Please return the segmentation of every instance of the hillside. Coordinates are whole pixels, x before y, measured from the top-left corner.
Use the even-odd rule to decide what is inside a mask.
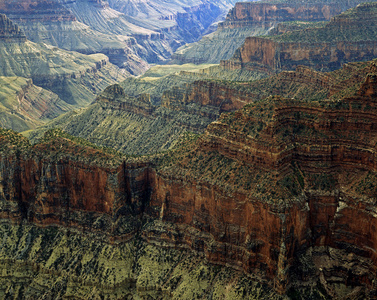
[[[20,132],[35,128],[69,110],[72,109],[70,105],[64,102],[55,94],[47,90],[41,88],[34,85],[31,79],[27,79],[20,77],[0,77],[0,126],[4,128],[9,128]]]
[[[127,73],[122,72],[115,66],[111,64],[106,56],[102,54],[85,55],[75,52],[70,52],[51,46],[44,44],[39,44],[28,41],[21,32],[16,37],[12,31],[19,30],[18,26],[14,25],[5,15],[0,15],[0,24],[3,34],[0,46],[0,76],[5,76],[10,77],[17,76],[32,79],[35,85],[48,89],[55,93],[64,101],[69,104],[77,106],[83,106],[91,103],[94,99],[94,95],[109,85],[126,78]]]
[[[71,134],[86,139],[98,145],[114,148],[125,153],[134,155],[149,154],[166,150],[172,147],[184,132],[202,133],[210,123],[218,118],[223,111],[233,110],[241,107],[250,100],[245,100],[250,94],[243,95],[245,85],[217,80],[219,78],[240,77],[251,78],[252,72],[237,73],[231,72],[217,73],[218,66],[200,69],[207,66],[185,65],[181,66],[168,65],[153,67],[142,76],[137,78],[129,78],[118,85],[108,87],[105,91],[98,96],[95,102],[86,108],[68,113],[32,131],[25,133],[34,143],[49,129],[59,127]]]

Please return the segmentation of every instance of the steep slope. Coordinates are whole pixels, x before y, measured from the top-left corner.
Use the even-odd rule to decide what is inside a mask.
[[[34,142],[41,138],[46,130],[57,127],[61,128],[73,135],[85,138],[98,145],[114,148],[125,153],[137,155],[157,152],[166,150],[172,147],[184,132],[203,133],[208,124],[217,119],[222,112],[240,108],[251,100],[247,97],[253,95],[248,93],[243,84],[239,84],[216,81],[206,81],[206,79],[216,77],[208,68],[203,70],[194,65],[174,66],[155,66],[139,78],[130,78],[118,85],[109,87],[97,98],[95,103],[84,109],[68,113],[31,132],[24,133]]]
[[[121,71],[115,66],[111,64],[106,56],[102,54],[88,55],[65,51],[45,44],[37,44],[26,40],[24,35],[19,34],[15,37],[12,30],[3,29],[4,25],[1,29],[4,33],[0,47],[0,76],[18,76],[33,79],[34,84],[52,91],[68,104],[79,106],[83,106],[91,103],[94,99],[94,95],[109,85],[125,79],[127,74]],[[0,15],[1,24],[12,24],[5,15]],[[14,28],[18,29],[17,25],[10,25]]]
[[[86,24],[78,21],[75,15],[62,4],[57,1],[45,1],[33,2],[25,0],[15,3],[9,0],[0,2],[0,13],[4,13],[14,22],[20,25],[29,40],[36,43],[46,43],[59,48],[72,51],[77,51],[84,54],[103,53],[110,57],[111,62],[121,67],[125,68],[133,74],[139,74],[146,70],[147,64],[134,54],[129,46],[136,43],[135,40],[125,36],[114,36],[94,30]]]
[[[185,66],[188,71],[191,67],[192,72],[182,70],[179,74],[163,76],[164,72],[175,70],[174,66],[154,67],[143,76],[137,79],[128,79],[118,86],[109,87],[97,98],[96,102],[84,109],[68,113],[26,134],[34,143],[44,135],[45,131],[52,128],[59,127],[73,135],[87,139],[100,146],[112,147],[128,154],[142,154],[153,153],[169,149],[175,145],[181,134],[186,132],[203,133],[205,128],[219,117],[222,112],[234,111],[249,103],[261,100],[271,95],[276,95],[308,101],[319,101],[330,97],[334,100],[339,99],[359,88],[370,69],[371,62],[346,64],[342,69],[329,73],[321,73],[303,66],[294,71],[287,71],[266,79],[246,82],[238,82],[213,80],[209,74],[202,74],[189,65]],[[181,69],[176,65],[177,70]]]
[[[241,47],[247,37],[265,35],[269,34],[280,22],[295,21],[305,21],[314,22],[327,21],[334,16],[365,1],[310,1],[310,3],[305,3],[301,1],[275,1],[238,2],[228,13],[225,21],[219,23],[217,31],[206,36],[196,43],[185,45],[178,49],[172,57],[173,63],[218,63],[222,60],[226,60],[231,58],[237,48]]]
[[[21,26],[30,40],[37,43],[42,42],[67,50],[72,50],[87,54],[102,53],[108,56],[111,62],[135,75],[143,73],[147,68],[149,63],[156,63],[167,60],[178,47],[186,43],[198,40],[208,29],[215,22],[223,18],[234,1],[222,0],[205,1],[201,0],[189,1],[146,2],[142,1],[99,1],[83,0],[79,1],[51,0],[40,0],[36,1],[24,0],[16,2],[9,0],[4,0],[0,5],[0,13],[4,13]]]
[[[130,158],[109,150],[99,148],[57,130],[49,131],[39,144],[31,146],[26,139],[10,131],[0,131],[0,166],[1,190],[0,195],[1,239],[2,280],[12,282],[12,289],[1,289],[2,293],[15,297],[47,295],[53,298],[76,295],[85,298],[97,296],[117,298],[136,295],[166,299],[191,299],[196,297],[219,299],[238,299],[259,298],[280,299],[287,296],[296,299],[347,298],[366,299],[376,297],[376,177],[377,65],[373,62],[359,65],[354,74],[335,72],[331,76],[343,83],[346,90],[338,85],[337,98],[326,97],[321,102],[271,96],[233,112],[223,113],[217,121],[210,124],[202,136],[185,135],[171,151],[151,157]],[[122,98],[122,89],[115,85],[108,93]],[[351,91],[347,89],[352,82],[359,87]],[[327,78],[318,74],[314,81]],[[361,81],[361,73],[367,74]]]
[[[365,3],[347,11],[338,16],[334,17],[330,22],[319,27],[310,28],[288,32],[284,34],[264,37],[250,37],[246,39],[244,45],[238,49],[230,60],[221,62],[221,65],[227,69],[237,69],[242,68],[263,70],[271,74],[283,70],[292,70],[299,65],[304,65],[309,66],[318,70],[334,70],[339,68],[344,62],[367,60],[373,59],[377,55],[375,48],[377,42],[375,32],[377,31],[374,20],[376,16],[376,3]]]
[[[55,94],[34,85],[31,79],[27,79],[19,77],[0,77],[0,123],[1,127],[15,130],[19,132],[29,130],[41,125],[45,122],[54,118],[71,109],[70,105],[64,102]]]

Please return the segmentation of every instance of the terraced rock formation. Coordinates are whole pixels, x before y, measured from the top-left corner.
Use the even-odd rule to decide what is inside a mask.
[[[376,57],[375,47],[377,42],[375,33],[376,29],[373,21],[376,16],[377,7],[375,3],[365,3],[347,11],[338,16],[334,17],[331,21],[323,26],[288,32],[284,34],[267,37],[250,37],[246,39],[244,44],[235,53],[233,57],[229,60],[221,62],[221,66],[227,69],[237,69],[244,68],[254,70],[261,70],[270,74],[278,72],[282,70],[293,70],[299,65],[306,65],[318,70],[328,71],[337,69],[341,67],[343,63],[354,61],[370,60]]]
[[[76,1],[54,0],[40,0],[36,1],[24,0],[15,3],[11,0],[4,0],[0,5],[0,12],[5,14],[22,28],[30,40],[37,43],[43,42],[67,50],[72,50],[87,54],[102,53],[109,57],[111,62],[135,75],[139,75],[146,71],[149,63],[156,63],[167,60],[178,47],[188,42],[193,42],[199,39],[213,23],[224,18],[226,13],[236,1],[217,0],[208,2],[200,0],[190,1],[170,1],[166,4],[155,1],[143,2],[115,1],[94,1],[88,0]]]
[[[173,150],[155,156],[131,158],[110,150],[102,149],[58,130],[49,130],[39,144],[31,146],[25,138],[10,131],[1,131],[0,190],[1,239],[2,280],[11,280],[12,288],[0,290],[5,295],[70,296],[77,292],[83,298],[96,295],[104,297],[149,296],[165,299],[198,297],[220,299],[228,297],[234,299],[265,297],[277,299],[285,295],[297,299],[340,298],[375,298],[376,289],[376,173],[377,66],[375,61],[348,65],[342,70],[324,74],[303,68],[295,72],[285,72],[274,77],[270,86],[260,86],[262,90],[277,87],[278,77],[295,82],[284,91],[299,98],[301,89],[302,100],[269,95],[234,112],[223,113],[218,120],[210,124],[203,135],[184,135]],[[135,113],[147,115],[151,107],[147,102],[127,100],[121,86],[112,86],[97,100],[109,104],[132,108]],[[196,84],[191,91],[166,105],[179,107],[192,101],[211,104],[218,98],[194,97]],[[240,95],[233,94],[235,106],[247,93],[240,91]],[[313,89],[303,94],[304,89],[318,85],[322,92]],[[202,84],[200,90],[211,90],[214,86]],[[229,285],[229,276],[235,276],[234,283]],[[215,86],[219,96],[225,94]]]
[[[31,2],[27,0],[15,2],[6,0],[0,4],[0,12],[5,14],[22,28],[29,40],[36,43],[45,43],[65,50],[76,51],[86,54],[102,53],[106,55],[110,58],[111,62],[133,74],[139,74],[143,72],[148,68],[148,64],[135,54],[131,48],[136,44],[135,38],[127,37],[124,32],[122,37],[109,34],[109,32],[101,32],[79,21],[70,9],[66,7],[68,2],[55,0]],[[85,2],[88,6],[79,8],[85,10],[84,14],[89,14],[90,9],[96,11],[102,9],[91,2]],[[124,28],[132,27],[134,31],[143,31],[143,29],[124,21]]]
[[[295,71],[286,71],[272,77],[249,82],[236,82],[213,79],[212,68],[196,70],[190,65],[186,66],[187,71],[181,71],[177,74],[162,75],[175,69],[174,66],[154,67],[143,76],[137,79],[129,78],[118,86],[109,87],[97,98],[96,102],[84,109],[68,113],[26,134],[31,141],[36,142],[43,136],[46,130],[58,127],[75,136],[87,139],[91,142],[100,146],[111,147],[123,152],[136,155],[159,152],[170,148],[175,145],[181,134],[185,132],[202,133],[209,124],[217,119],[222,112],[230,112],[241,108],[246,104],[261,100],[271,95],[276,95],[308,101],[319,101],[327,98],[338,99],[358,89],[360,83],[369,72],[370,62],[365,63],[352,63],[345,65],[342,69],[329,73],[321,73],[306,67],[300,67]],[[181,69],[176,65],[177,70]]]
[[[225,21],[219,22],[217,31],[208,35],[203,37],[200,41],[183,46],[176,51],[172,57],[173,63],[218,63],[222,60],[227,60],[231,58],[234,53],[244,42],[246,38],[253,36],[264,36],[274,31],[280,22],[296,21],[303,22],[319,22],[328,21],[336,15],[365,1],[310,1],[310,3],[305,3],[301,1],[273,1],[238,2],[228,13]]]
[[[108,58],[102,54],[85,55],[75,52],[69,52],[49,45],[33,43],[25,39],[24,35],[21,33],[15,36],[14,32],[19,30],[17,26],[12,24],[6,16],[1,15],[3,27],[0,28],[4,34],[0,46],[0,76],[11,77],[17,76],[32,79],[34,84],[41,87],[49,90],[55,93],[64,101],[68,104],[76,106],[82,106],[87,105],[93,101],[96,93],[102,90],[109,85],[125,79],[128,74],[120,70],[115,66],[110,63]]]
[[[174,70],[174,66],[153,68],[140,78],[130,78],[118,85],[110,86],[96,99],[95,103],[84,109],[70,112],[26,134],[34,143],[43,136],[46,130],[58,127],[75,136],[84,138],[97,145],[114,148],[125,153],[134,155],[149,154],[166,150],[174,146],[182,133],[189,132],[198,134],[203,132],[208,125],[219,117],[222,112],[234,110],[240,108],[250,101],[252,95],[245,89],[243,84],[234,84],[212,80],[207,82],[206,78],[211,78],[211,71],[207,74],[193,69],[176,74],[160,75],[165,71]],[[176,66],[178,70],[182,67]],[[190,66],[185,67],[189,70]]]

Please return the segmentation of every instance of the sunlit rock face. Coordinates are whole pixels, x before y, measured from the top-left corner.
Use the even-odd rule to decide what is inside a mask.
[[[310,297],[343,297],[349,294],[373,298],[376,266],[375,197],[376,160],[374,155],[376,134],[375,121],[377,117],[376,90],[376,63],[372,62],[350,64],[333,73],[322,73],[303,67],[294,72],[285,72],[254,84],[253,93],[262,95],[266,87],[273,89],[281,85],[282,96],[264,97],[241,108],[233,107],[208,126],[203,135],[185,134],[171,151],[147,157],[128,157],[110,150],[100,148],[58,130],[49,130],[38,144],[32,145],[24,138],[10,131],[1,131],[0,150],[2,240],[7,241],[17,230],[20,241],[16,244],[3,242],[1,250],[5,268],[42,275],[41,282],[51,279],[56,287],[62,281],[67,284],[57,290],[44,285],[38,289],[56,296],[59,291],[69,295],[78,281],[85,286],[95,286],[99,295],[130,293],[162,293],[162,298],[187,296],[186,287],[191,279],[186,268],[178,263],[177,256],[197,255],[199,265],[206,261],[210,270],[203,273],[212,275],[214,263],[225,276],[206,284],[212,287],[228,282],[226,272],[234,272],[237,283],[244,274],[252,275],[254,282],[260,282],[259,294],[265,295],[268,286],[272,296],[301,294]],[[179,93],[172,94],[164,106],[173,107],[173,94],[176,109],[181,109],[191,101],[200,101],[193,95],[201,93],[201,106],[211,105],[221,107],[224,88],[210,97],[211,84],[194,84],[184,97]],[[118,84],[107,89],[99,101],[110,103],[126,95]],[[164,262],[164,274],[170,278],[177,272],[183,277],[173,286],[169,279],[151,276],[156,269],[155,260]],[[12,275],[12,284],[30,292],[36,281],[25,275],[28,280],[22,282]],[[135,103],[133,113],[148,116],[148,105]],[[239,298],[258,295],[252,283]],[[202,292],[220,298],[234,289]],[[70,252],[82,253],[83,246],[90,255],[74,260]],[[116,266],[108,272],[105,266],[114,263],[114,259],[128,272],[124,273]],[[116,109],[130,109],[132,102]],[[87,270],[92,263],[100,268]],[[97,247],[88,241],[98,239]],[[234,94],[235,104],[242,99]],[[114,255],[102,256],[103,251]],[[157,284],[151,287],[146,282]]]
[[[300,65],[305,65],[314,68],[318,70],[327,71],[338,69],[346,62],[355,61],[364,61],[372,59],[377,55],[375,50],[377,41],[374,32],[374,25],[373,21],[376,15],[376,7],[375,3],[358,4],[358,6],[332,18],[330,22],[310,28],[295,30],[288,30],[283,34],[266,37],[248,37],[240,48],[236,51],[231,59],[222,61],[221,64],[224,68],[231,69],[238,69],[242,68],[251,69],[259,69],[270,73],[270,74],[278,72],[282,70],[293,70]],[[371,28],[366,30],[363,28]]]

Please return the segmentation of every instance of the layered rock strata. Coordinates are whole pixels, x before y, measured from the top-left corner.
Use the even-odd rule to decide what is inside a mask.
[[[75,52],[71,52],[63,50],[44,44],[37,44],[24,39],[14,38],[12,31],[5,31],[10,25],[4,25],[4,34],[7,34],[7,39],[0,44],[0,76],[12,77],[17,76],[27,78],[31,78],[36,85],[50,90],[58,95],[63,100],[69,104],[80,106],[86,105],[92,102],[95,97],[94,95],[110,84],[114,84],[118,80],[123,80],[130,74],[120,70],[115,66],[110,63],[108,57],[102,54],[85,55]],[[6,16],[2,15],[2,19],[7,20],[3,24],[12,24]],[[9,39],[16,42],[8,42]],[[14,24],[12,28],[17,28]]]
[[[224,22],[219,22],[217,31],[208,35],[203,37],[200,41],[180,47],[172,56],[173,62],[180,63],[220,63],[221,60],[227,60],[231,58],[234,53],[244,42],[246,38],[253,36],[264,36],[274,32],[275,34],[280,22],[312,22],[316,23],[326,21],[346,10],[354,7],[364,1],[312,1],[308,4],[301,1],[257,1],[253,2],[238,2],[229,12]]]
[[[333,74],[340,76],[346,88],[353,82],[355,89],[346,89],[337,84],[338,91],[325,101],[309,101],[272,96],[236,111],[222,114],[218,121],[211,123],[203,136],[185,135],[172,151],[147,158],[126,159],[117,153],[103,150],[59,131],[50,131],[39,144],[32,146],[23,138],[9,131],[2,131],[1,144],[1,217],[18,222],[32,222],[40,226],[57,225],[104,234],[103,241],[116,242],[124,247],[124,241],[139,240],[160,247],[188,250],[203,255],[208,262],[233,268],[269,285],[278,293],[312,298],[353,296],[363,298],[375,298],[376,250],[376,164],[375,153],[377,106],[376,100],[377,90],[376,67],[373,62],[361,64],[360,73],[367,74],[362,81],[357,73],[342,77],[338,71]],[[308,71],[300,71],[326,86],[336,82],[325,75],[310,76]],[[122,98],[124,93],[118,85],[107,90],[108,95]],[[17,260],[28,262],[28,256],[20,256]],[[179,290],[173,288],[172,295],[178,298]],[[286,74],[299,81],[300,77],[288,72]],[[86,280],[94,282],[99,274]],[[61,259],[65,261],[69,256],[63,255]],[[203,103],[211,100],[202,97]]]
[[[34,85],[31,79],[27,79],[19,77],[0,77],[0,121],[1,127],[15,130],[19,132],[33,129],[69,110],[72,109],[68,104],[63,101],[55,94],[47,90],[41,88]]]
[[[304,3],[301,1],[291,1],[284,3],[284,1],[259,1],[255,2],[238,2],[229,12],[224,22],[219,23],[218,29],[260,26],[270,28],[276,25],[280,22],[295,21],[307,21],[314,22],[330,20],[334,16],[363,2],[369,2],[367,1],[349,1],[345,2],[339,1],[313,1],[309,3]]]
[[[374,24],[371,20],[375,19],[376,11],[376,5],[373,3],[359,4],[357,7],[331,19],[329,23],[322,26],[289,32],[281,35],[259,38],[261,37],[247,37],[243,45],[234,53],[234,56],[230,60],[221,62],[222,66],[227,69],[238,69],[243,68],[268,72],[270,74],[278,72],[282,70],[293,70],[299,65],[304,65],[309,66],[318,70],[326,71],[333,70],[340,68],[344,63],[352,61],[365,61],[375,58],[377,54],[375,50],[377,41],[374,32]],[[368,29],[364,30],[366,23]]]
[[[1,27],[0,36],[0,40],[4,42],[25,42],[26,38],[22,31],[18,28],[18,26],[13,24],[5,15],[1,14],[0,15],[0,29]]]

